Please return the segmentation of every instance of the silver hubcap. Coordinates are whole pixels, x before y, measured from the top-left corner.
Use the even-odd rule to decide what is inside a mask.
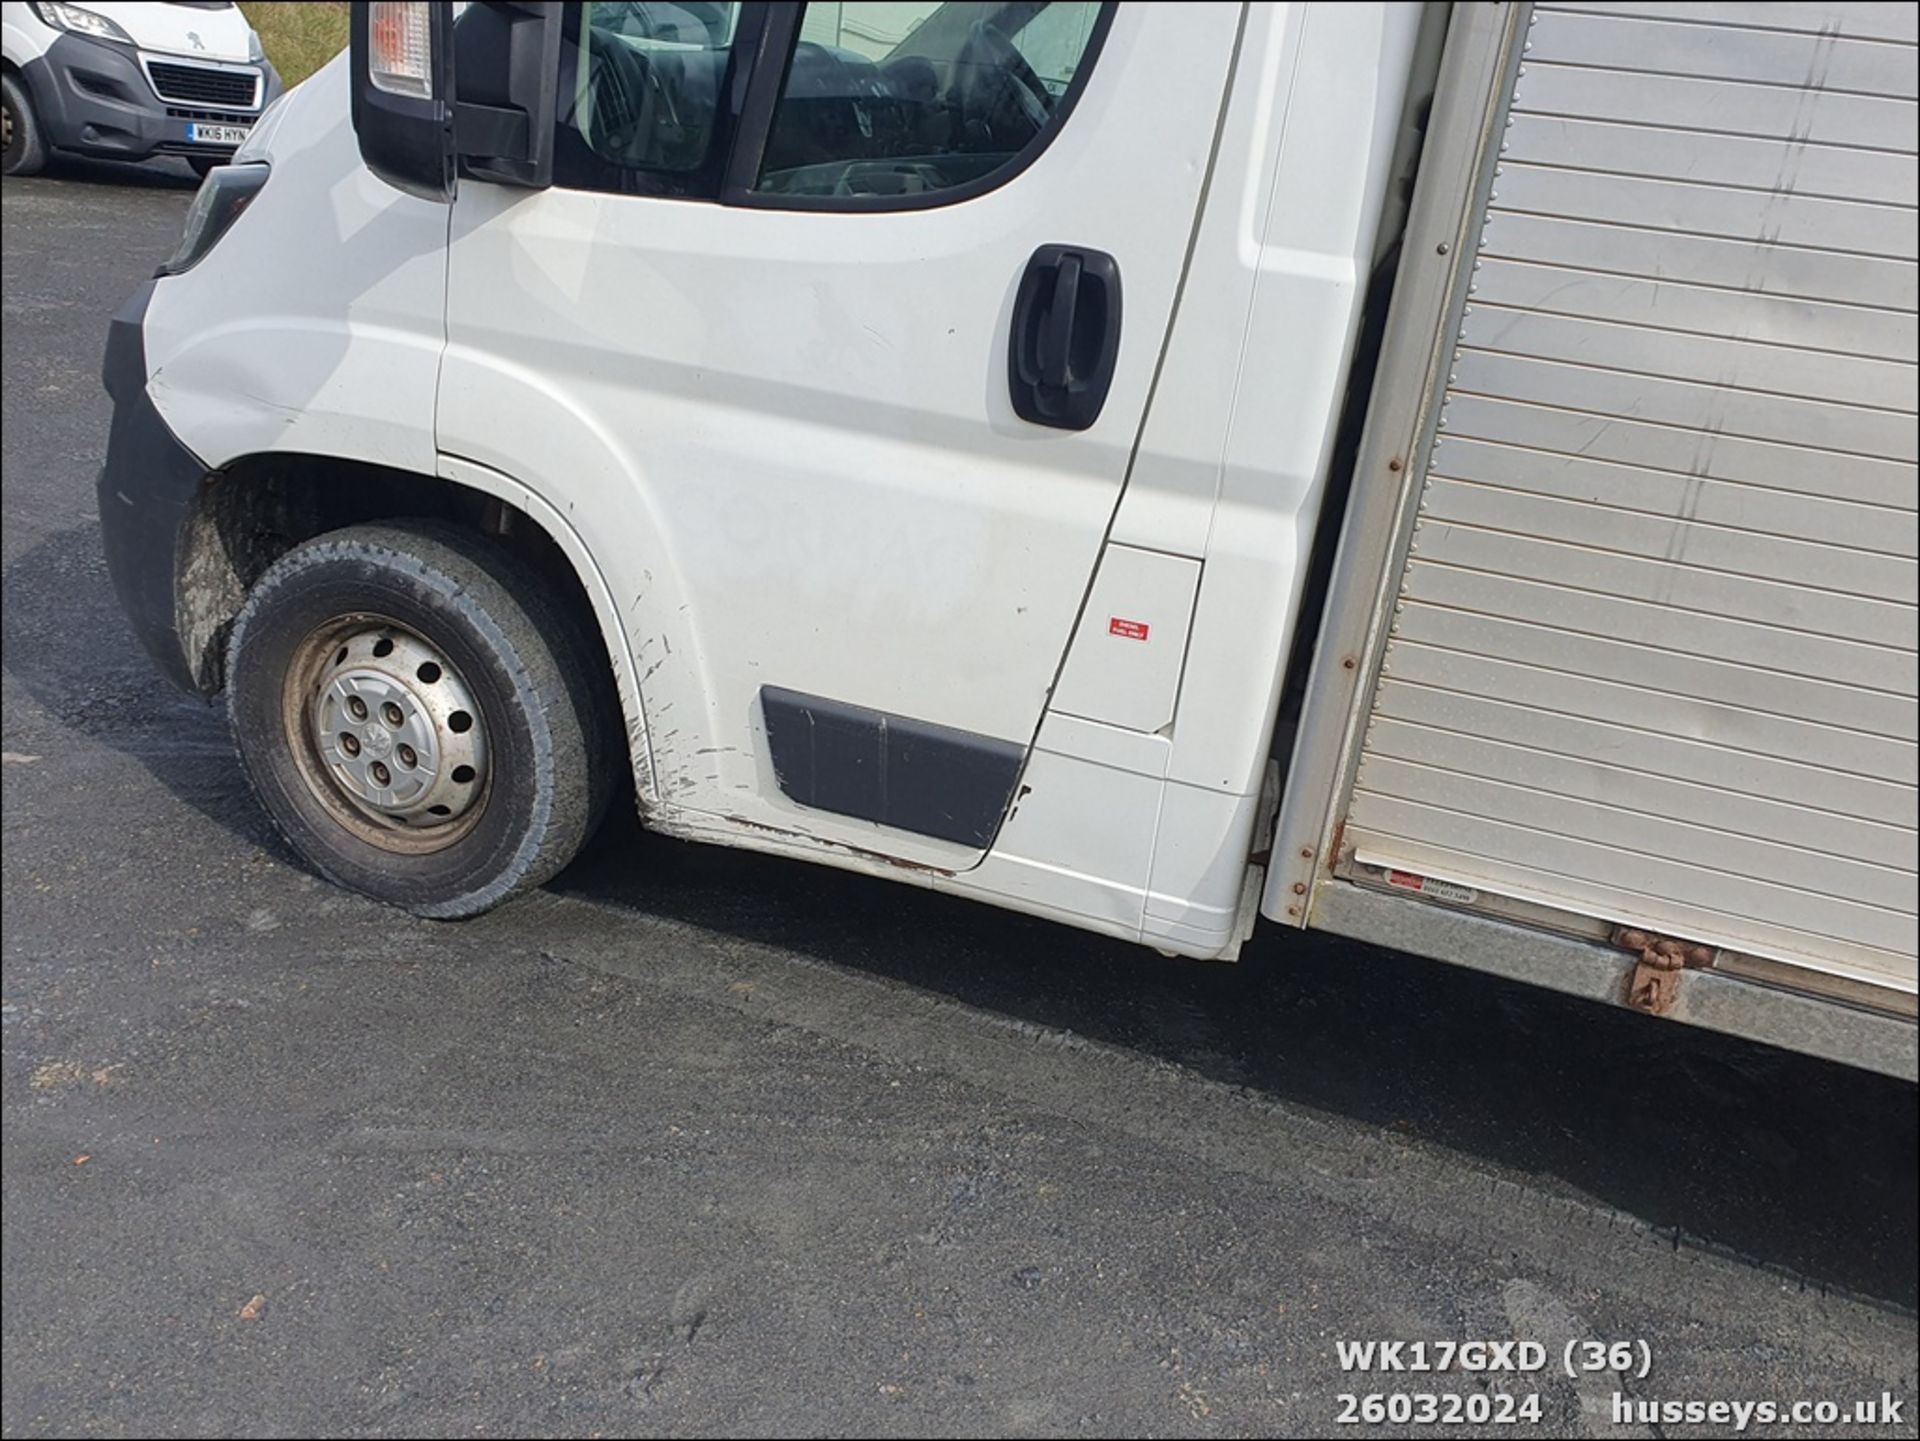
[[[338,642],[316,685],[307,709],[311,733],[326,772],[343,793],[363,809],[406,827],[443,826],[467,813],[483,794],[488,747],[480,713],[469,691],[443,655],[419,638],[388,627],[357,632]]]

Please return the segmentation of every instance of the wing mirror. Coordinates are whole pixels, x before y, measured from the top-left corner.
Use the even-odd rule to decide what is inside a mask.
[[[352,7],[350,36],[353,122],[364,163],[383,180],[408,194],[440,204],[453,200],[459,175],[530,188],[551,184],[554,122],[561,36],[562,5],[511,0],[479,0],[464,7],[427,0],[376,0]]]

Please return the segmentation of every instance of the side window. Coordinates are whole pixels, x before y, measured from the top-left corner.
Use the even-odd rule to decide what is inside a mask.
[[[706,187],[698,178],[711,175],[724,160],[720,145],[732,48],[741,5],[700,0],[594,0],[569,7],[564,36],[555,160],[555,183],[576,188],[673,194]]]
[[[945,3],[808,3],[783,78],[754,192],[803,206],[881,208],[940,202],[989,186],[1036,155],[1059,125],[1099,35],[1104,6],[1096,3],[1045,3],[1039,0],[949,0]]]
[[[1056,101],[1064,96],[1089,45],[1100,7],[1097,3],[1060,3],[1047,5],[1013,36],[1013,43],[1038,79]]]

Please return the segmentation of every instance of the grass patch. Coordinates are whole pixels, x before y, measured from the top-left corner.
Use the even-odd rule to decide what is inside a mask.
[[[278,0],[274,3],[241,3],[240,9],[259,34],[266,54],[289,88],[307,77],[347,46],[349,30],[349,5],[328,0]]]

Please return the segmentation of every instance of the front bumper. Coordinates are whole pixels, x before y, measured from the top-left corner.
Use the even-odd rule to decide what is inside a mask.
[[[20,68],[48,146],[59,152],[139,162],[160,153],[224,160],[236,147],[190,141],[190,126],[199,123],[251,126],[283,88],[270,62],[261,62],[259,104],[247,109],[193,107],[160,99],[143,70],[137,53],[126,46],[68,34],[55,39],[44,55]]]
[[[136,635],[170,681],[196,695],[202,692],[182,641],[177,614],[178,578],[200,487],[208,474],[207,467],[174,436],[148,395],[142,326],[155,281],[148,281],[127,300],[111,321],[102,378],[114,404],[106,461],[98,479],[98,501],[104,551],[116,593]]]

